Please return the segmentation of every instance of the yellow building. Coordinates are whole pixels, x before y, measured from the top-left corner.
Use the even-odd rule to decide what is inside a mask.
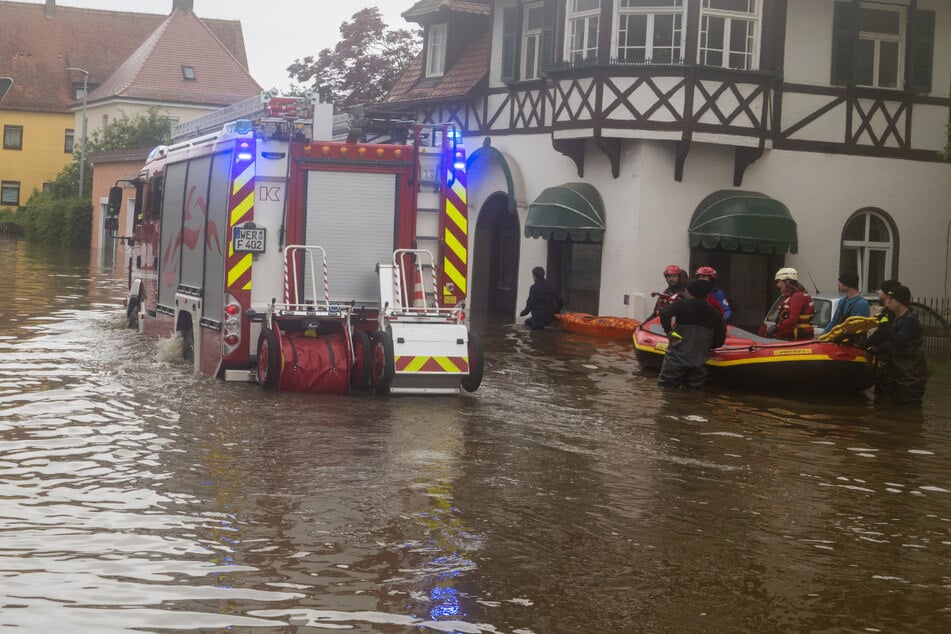
[[[0,148],[0,204],[5,207],[24,205],[34,191],[41,190],[71,161],[74,139],[74,118],[72,113],[52,113],[4,110],[0,111],[0,127],[4,139]]]

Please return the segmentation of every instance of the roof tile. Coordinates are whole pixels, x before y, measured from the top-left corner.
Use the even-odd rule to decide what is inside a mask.
[[[104,83],[113,73],[169,16],[143,13],[108,11],[57,6],[52,18],[47,18],[44,4],[0,1],[0,76],[11,76],[15,84],[1,105],[4,110],[69,113],[75,104],[72,87],[74,82],[82,82],[82,75],[65,69],[75,66],[89,71],[89,84],[94,86]],[[241,25],[239,21],[200,19],[231,53],[239,66],[247,73],[247,61]]]

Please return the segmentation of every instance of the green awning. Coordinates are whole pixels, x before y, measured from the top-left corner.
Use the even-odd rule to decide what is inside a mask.
[[[779,201],[757,192],[730,190],[720,190],[709,195],[701,201],[694,213],[689,228],[689,246],[749,253],[778,254],[798,252],[797,226],[787,207]]]
[[[562,240],[570,239],[577,242],[586,241],[602,242],[605,228],[605,217],[603,200],[595,187],[586,183],[566,183],[559,186],[547,188],[529,205],[524,234],[528,237]]]

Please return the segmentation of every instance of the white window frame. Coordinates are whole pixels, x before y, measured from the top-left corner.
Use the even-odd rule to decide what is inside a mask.
[[[869,277],[869,252],[881,252],[885,254],[884,268],[885,274],[885,279],[889,279],[891,275],[896,238],[891,224],[886,216],[873,210],[864,210],[857,216],[852,216],[846,224],[851,224],[859,217],[864,218],[864,240],[842,240],[841,247],[843,251],[847,250],[855,254],[856,260],[854,269],[858,272],[860,280],[859,289],[867,289],[867,281]],[[870,231],[870,219],[874,215],[886,228],[889,234],[889,242],[872,241],[869,237]],[[846,268],[843,261],[842,268]]]
[[[598,8],[580,11],[576,9],[577,3],[582,0],[568,0],[565,21],[564,46],[564,61],[570,63],[581,62],[591,57],[591,52],[596,57],[598,50],[598,43],[600,32],[601,1],[598,0]],[[580,49],[572,49],[573,27],[579,27],[583,29],[582,45]],[[596,21],[597,27],[594,42],[588,42],[589,25],[592,20]]]
[[[622,0],[616,0],[613,21],[613,29],[611,48],[612,52],[611,57],[623,62],[620,49],[620,41],[621,21],[622,17],[630,15],[647,15],[647,30],[645,38],[645,60],[652,60],[654,56],[653,49],[655,21],[657,15],[680,15],[679,29],[680,33],[680,40],[679,55],[671,63],[678,61],[682,63],[684,59],[685,51],[686,0],[671,0],[671,6],[665,7],[655,7],[651,6],[639,7],[621,7]],[[680,7],[675,6],[673,2],[680,2]]]
[[[426,77],[440,77],[444,75],[445,69],[447,43],[448,27],[447,22],[430,26],[427,40]]]
[[[742,12],[713,8],[709,6],[710,0],[701,0],[700,17],[700,26],[698,36],[698,61],[701,65],[710,66],[704,58],[705,51],[716,51],[722,54],[721,68],[732,68],[729,64],[731,55],[729,47],[731,40],[731,32],[735,21],[753,22],[753,31],[752,40],[744,54],[749,61],[747,67],[739,70],[758,70],[762,29],[762,0],[747,0],[751,10]],[[708,30],[708,22],[709,18],[719,18],[724,20],[724,49],[711,49],[703,47],[704,37]]]
[[[521,40],[520,67],[519,79],[528,80],[541,78],[541,57],[542,39],[544,31],[544,25],[537,28],[528,28],[530,11],[535,10],[541,10],[544,14],[544,1],[528,3],[523,8],[522,22],[524,26]],[[529,69],[527,56],[528,46],[534,41],[535,49],[534,64]]]
[[[874,42],[873,65],[873,83],[869,86],[880,87],[880,64],[881,46],[883,42],[897,42],[898,54],[896,85],[885,87],[891,89],[900,88],[904,79],[905,50],[907,38],[906,22],[907,18],[907,8],[903,5],[896,5],[868,2],[861,2],[859,6],[860,18],[862,10],[869,9],[898,12],[899,35],[864,31],[859,30],[858,39]]]

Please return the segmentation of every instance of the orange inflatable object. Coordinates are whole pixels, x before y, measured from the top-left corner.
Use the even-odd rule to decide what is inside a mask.
[[[629,340],[640,322],[636,319],[607,316],[601,317],[583,313],[558,313],[556,317],[564,329],[574,332],[593,335],[608,338]]]

